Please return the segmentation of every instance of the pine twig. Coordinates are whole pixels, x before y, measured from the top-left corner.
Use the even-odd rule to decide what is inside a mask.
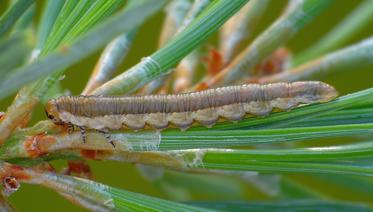
[[[285,13],[266,30],[253,41],[254,42],[244,50],[225,68],[212,78],[206,78],[192,88],[192,90],[199,90],[212,87],[219,85],[226,85],[236,81],[239,81],[251,74],[254,68],[259,62],[292,37],[303,27],[328,5],[329,5],[330,1],[318,0],[315,1],[311,0],[306,0],[304,1],[294,1],[298,4],[291,4],[288,9]]]

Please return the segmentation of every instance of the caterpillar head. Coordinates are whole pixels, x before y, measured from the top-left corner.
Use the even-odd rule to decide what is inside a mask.
[[[293,82],[291,88],[291,95],[294,96],[302,96],[306,98],[310,102],[304,102],[307,103],[321,102],[321,103],[330,101],[334,99],[338,96],[338,93],[335,88],[325,83],[318,81],[300,81],[296,82]]]
[[[55,124],[64,124],[62,120],[60,118],[57,106],[55,99],[52,99],[48,101],[45,107],[45,111],[48,118],[52,120]]]

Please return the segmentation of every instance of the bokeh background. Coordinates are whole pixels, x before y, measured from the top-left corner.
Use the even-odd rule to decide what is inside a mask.
[[[172,195],[167,195],[158,189],[158,185],[145,180],[138,172],[134,165],[114,162],[100,161],[89,161],[96,181],[115,187],[158,197],[170,199]],[[285,45],[295,54],[311,46],[337,24],[362,1],[354,0],[335,0],[329,8],[325,10]],[[14,207],[19,211],[84,211],[63,198],[51,190],[33,185],[23,184],[20,189],[9,198]],[[154,52],[157,47],[164,14],[159,12],[144,24],[141,28],[133,44],[129,54],[118,69],[118,74],[137,63],[144,57]],[[353,70],[341,71],[336,74],[328,76],[322,79],[336,87],[340,94],[345,94],[373,86],[373,63],[362,68],[360,67]],[[100,51],[68,69],[62,84],[65,89],[73,94],[79,94],[84,87],[100,53]],[[310,180],[307,175],[291,174],[290,178],[318,188],[322,193],[331,194],[338,199],[344,200],[369,202],[373,203],[373,194],[355,193],[332,184],[326,184],[321,181]],[[275,20],[282,11],[287,2],[286,0],[272,0],[264,15],[255,31],[256,36]],[[247,187],[239,199],[258,200],[271,200],[249,186],[245,185]],[[351,44],[373,35],[373,19],[370,26],[362,31],[356,32],[346,45]],[[46,118],[41,104],[34,114],[32,123]],[[215,33],[204,45],[205,52],[211,46],[217,46],[217,34]],[[45,2],[41,0],[37,2],[37,17],[33,24],[37,26],[41,11]],[[207,199],[218,199],[220,195],[203,195],[193,194],[190,198]],[[10,97],[0,102],[0,111],[5,111],[14,97]],[[66,165],[66,161],[57,161],[52,163],[58,170]],[[9,2],[5,0],[0,0],[0,14],[4,11]],[[234,191],[241,188],[227,188]],[[199,71],[204,71],[202,65]],[[238,199],[233,194],[232,199]],[[250,38],[246,43],[250,43]]]

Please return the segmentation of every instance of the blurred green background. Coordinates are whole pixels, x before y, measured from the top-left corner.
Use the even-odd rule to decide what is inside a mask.
[[[119,188],[163,198],[171,198],[158,189],[157,185],[146,180],[140,175],[134,165],[112,162],[89,161],[96,181]],[[295,54],[309,47],[331,29],[362,1],[340,0],[332,2],[333,4],[303,29],[292,39],[285,45]],[[53,191],[38,186],[23,184],[19,190],[10,197],[10,201],[18,211],[84,211],[58,195]],[[161,12],[154,16],[142,26],[133,44],[130,52],[118,71],[118,73],[139,62],[141,58],[150,54],[156,50],[163,19],[163,13]],[[364,67],[339,73],[322,79],[336,87],[340,94],[345,94],[373,86],[373,65]],[[327,184],[321,180],[323,176],[316,178],[305,175],[292,174],[286,179],[291,179],[295,182],[301,182],[315,188],[320,192],[330,195],[341,200],[361,201],[373,203],[373,193],[355,193],[328,182]],[[68,90],[73,94],[79,94],[84,87],[100,53],[100,51],[68,69],[66,76],[62,83],[64,89]],[[256,35],[264,29],[277,18],[288,1],[282,0],[272,0],[255,32]],[[266,196],[247,185],[241,199],[255,200],[268,199]],[[351,44],[373,35],[373,27],[368,27],[363,31],[357,32],[349,42]],[[32,123],[45,118],[43,107],[41,104],[34,114]],[[33,24],[37,27],[44,1],[40,0],[37,4],[37,18]],[[7,106],[11,103],[13,96],[0,102],[0,111],[5,111]],[[203,47],[216,46],[217,36],[215,33]],[[208,199],[219,198],[219,195],[191,195],[200,199]],[[0,12],[4,11],[8,3],[4,0],[0,0]],[[58,168],[66,166],[65,160],[52,163]],[[360,179],[372,181],[369,177]],[[224,186],[238,186],[233,183]],[[335,175],[336,180],[342,176]],[[246,43],[251,42],[247,39]],[[370,25],[373,26],[373,20]]]

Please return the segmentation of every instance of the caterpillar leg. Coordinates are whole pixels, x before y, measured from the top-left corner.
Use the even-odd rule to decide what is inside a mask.
[[[83,143],[86,143],[87,136],[86,133],[86,128],[81,126],[78,126],[81,132],[81,136],[82,136]]]
[[[96,130],[97,132],[102,133],[110,144],[115,148],[114,140],[111,138],[110,134],[108,134],[108,130]]]
[[[71,134],[73,133],[74,129],[74,125],[72,123],[68,123],[67,125],[68,133]]]

